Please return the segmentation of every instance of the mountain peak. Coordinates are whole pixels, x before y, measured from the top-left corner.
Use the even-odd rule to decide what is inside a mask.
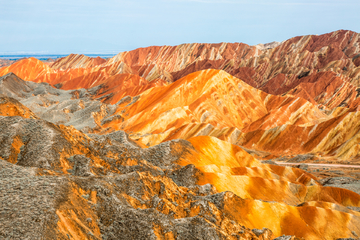
[[[0,212],[3,217],[0,227],[0,238],[53,239],[229,239],[337,239],[360,237],[360,190],[359,186],[360,144],[360,71],[359,67],[360,35],[352,31],[340,30],[335,32],[319,35],[298,36],[279,43],[275,42],[253,46],[241,43],[189,43],[176,46],[153,46],[120,53],[109,60],[73,54],[57,60],[51,67],[34,58],[24,59],[0,70],[0,107]]]

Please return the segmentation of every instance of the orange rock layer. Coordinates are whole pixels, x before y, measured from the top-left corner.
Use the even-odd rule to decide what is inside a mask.
[[[120,53],[116,56],[108,60],[72,54],[53,63],[51,68],[32,59],[22,60],[9,67],[0,68],[0,76],[12,72],[24,80],[49,83],[65,89],[72,89],[96,87],[99,82],[118,74],[128,73],[140,76],[150,82],[159,79],[171,83],[193,72],[210,68],[223,70],[255,87],[272,94],[283,94],[297,87],[298,89],[294,94],[330,108],[341,106],[351,107],[358,104],[356,88],[359,86],[360,70],[358,62],[359,48],[359,34],[351,31],[341,30],[318,36],[312,35],[292,38],[279,44],[268,44],[269,48],[262,45],[251,46],[241,43],[199,44],[184,44],[177,46],[157,46],[137,49],[132,51]],[[319,72],[325,72],[320,76],[313,76]],[[320,94],[326,88],[326,96]],[[317,89],[317,93],[313,91],[313,87]],[[337,94],[340,89],[341,94]],[[311,78],[303,78],[307,76]]]
[[[320,157],[330,157],[339,161],[359,159],[360,121],[358,89],[360,76],[359,52],[360,34],[342,30],[323,35],[296,37],[278,44],[251,46],[242,43],[192,44],[143,48],[121,53],[108,60],[77,55],[70,55],[55,62],[50,66],[34,58],[25,59],[0,69],[0,77],[12,72],[26,81],[44,82],[65,90],[88,89],[71,92],[73,98],[79,98],[80,92],[91,95],[90,101],[101,100],[100,111],[90,113],[97,126],[93,131],[104,135],[87,135],[70,126],[56,125],[42,120],[20,102],[5,96],[0,95],[0,169],[16,169],[27,172],[33,178],[41,176],[50,181],[56,192],[49,202],[52,216],[40,235],[33,235],[33,239],[51,235],[58,239],[114,239],[118,237],[144,239],[210,238],[237,239],[273,239],[284,234],[306,239],[330,239],[360,237],[360,195],[349,190],[332,187],[323,187],[314,176],[300,169],[263,164],[244,150],[270,158],[285,155],[309,154]],[[4,229],[13,226],[13,222],[27,220],[12,213],[0,228],[0,237],[7,236]],[[47,192],[39,194],[50,199]],[[23,179],[18,177],[19,185]]]
[[[360,207],[360,196],[348,190],[321,186],[315,177],[300,169],[262,164],[239,147],[212,137],[203,136],[192,138],[187,141],[173,141],[143,150],[127,139],[126,134],[104,136],[102,140],[95,140],[70,127],[52,125],[40,120],[25,121],[15,116],[0,119],[3,133],[8,133],[7,142],[2,144],[1,161],[3,171],[10,168],[4,162],[16,163],[16,168],[33,169],[26,181],[39,175],[50,183],[43,186],[58,186],[51,195],[55,205],[48,210],[47,227],[39,236],[45,236],[52,233],[52,238],[89,239],[101,239],[111,235],[141,238],[154,235],[154,239],[175,239],[185,233],[178,224],[187,222],[194,228],[213,228],[216,233],[226,239],[273,239],[284,234],[306,239],[329,239],[351,237],[360,233],[360,214],[345,207]],[[47,141],[51,148],[37,149],[42,142],[36,140],[38,136],[47,132],[53,133],[40,140]],[[206,238],[208,232],[197,233],[198,238]],[[22,128],[28,129],[35,126],[31,132],[17,131]],[[40,151],[37,159],[31,157],[34,152]],[[26,187],[18,187],[24,191],[22,196],[27,196]],[[42,159],[44,153],[49,155],[43,160],[49,163],[45,165]],[[130,226],[140,229],[129,232]],[[49,194],[38,189],[38,194]],[[7,150],[13,154],[6,155]]]

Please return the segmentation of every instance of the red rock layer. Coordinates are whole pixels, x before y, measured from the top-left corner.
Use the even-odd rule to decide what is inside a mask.
[[[301,97],[315,104],[315,103],[326,106],[331,109],[339,106],[342,107],[356,108],[359,104],[360,98],[358,98],[358,93],[356,87],[347,81],[338,76],[334,72],[328,71],[326,72],[322,72],[310,75],[301,79],[300,84],[295,84],[295,87],[288,87],[288,94]]]
[[[239,134],[237,144],[254,149],[270,152],[276,154],[290,154],[311,153],[318,154],[321,156],[332,156],[343,159],[348,159],[359,157],[359,148],[358,144],[359,140],[359,112],[346,112],[338,116],[318,124],[307,126],[303,126],[285,125],[267,130],[256,130]]]
[[[283,94],[292,89],[303,82],[308,82],[302,77],[312,76],[318,72],[332,72],[339,77],[341,82],[347,82],[351,83],[347,95],[353,95],[355,88],[359,86],[360,70],[358,62],[358,58],[360,50],[359,45],[359,34],[354,32],[342,30],[318,36],[312,35],[292,38],[271,49],[259,49],[260,53],[253,56],[247,59],[235,59],[231,58],[212,61],[208,59],[193,63],[184,68],[172,73],[174,80],[181,78],[192,72],[205,69],[212,68],[224,70],[231,74],[243,80],[249,84],[271,94]],[[318,88],[325,89],[334,76],[329,75],[323,75],[322,80],[318,85]],[[345,102],[346,106],[351,106],[352,102],[355,101],[354,97],[348,96]],[[336,91],[331,92],[327,89],[328,94],[335,96]],[[334,108],[334,101],[327,107]],[[338,100],[336,104],[341,104],[343,100]],[[330,88],[337,88],[336,84]]]
[[[179,137],[178,132],[189,124],[195,125],[202,124],[206,126],[207,130],[203,130],[203,134],[207,134],[215,128],[233,128],[250,130],[255,129],[268,129],[285,124],[300,125],[316,123],[327,116],[310,103],[303,99],[289,96],[283,97],[271,95],[265,93],[252,87],[223,71],[213,70],[207,70],[191,74],[170,85],[151,89],[141,94],[139,98],[131,100],[118,106],[117,114],[117,120],[107,122],[104,126],[136,133],[140,136],[147,135],[145,143],[153,145],[167,139],[182,138],[186,135],[190,137],[200,133],[194,130],[189,136],[189,128]],[[146,134],[156,134],[151,137]],[[156,139],[149,140],[153,137]],[[120,123],[118,119],[122,119]]]
[[[280,44],[273,44],[270,49],[263,46],[249,46],[243,43],[197,44],[184,44],[177,46],[157,46],[137,49],[132,51],[120,53],[107,61],[98,58],[94,59],[81,55],[73,54],[58,60],[52,66],[52,70],[32,60],[24,65],[21,61],[10,68],[0,70],[0,74],[3,75],[12,71],[23,79],[39,82],[47,82],[54,85],[62,86],[66,89],[86,88],[90,86],[97,86],[96,83],[117,74],[128,73],[140,76],[151,82],[157,79],[162,79],[168,82],[172,82],[198,70],[203,70],[211,68],[223,70],[241,79],[251,85],[268,93],[281,95],[297,87],[299,95],[312,102],[323,105],[328,108],[339,106],[353,107],[358,104],[356,88],[359,84],[360,76],[359,60],[360,47],[359,34],[349,31],[342,30],[318,36],[312,35],[292,38]],[[311,93],[312,86],[305,87],[301,84],[309,85],[309,82],[316,85],[317,92],[324,91],[328,94],[324,97]],[[340,98],[336,97],[338,88],[342,88]],[[330,72],[327,74],[317,76],[318,72]],[[64,69],[64,71],[58,71],[53,69]],[[338,77],[333,81],[335,73]]]
[[[257,55],[260,51],[255,47],[240,43],[201,44],[196,43],[192,44],[184,44],[177,46],[157,46],[145,48],[140,48],[132,51],[120,53],[108,61],[105,65],[110,65],[120,61],[125,63],[131,68],[137,68],[139,72],[144,72],[140,75],[147,79],[156,77],[157,78],[162,78],[168,81],[172,81],[171,72],[175,72],[183,69],[190,64],[198,61],[207,60],[232,59],[236,60],[247,59]],[[150,69],[144,71],[143,69]]]
[[[57,70],[50,68],[42,62],[34,58],[28,58],[15,63],[11,66],[0,68],[0,76],[6,75],[8,73],[12,72],[24,80],[38,82],[46,82],[56,86],[65,90],[70,90],[74,89],[98,87],[99,91],[94,96],[94,98],[100,98],[107,102],[113,104],[120,100],[123,97],[128,95],[135,96],[152,87],[165,85],[167,83],[163,80],[159,79],[150,82],[136,75],[130,74],[132,72],[125,64],[120,62],[106,67],[84,68],[71,68],[63,70]],[[100,90],[99,84],[102,86]]]
[[[106,62],[106,60],[99,57],[93,58],[83,55],[73,54],[71,54],[67,56],[59,59],[54,62],[51,66],[51,68],[56,69],[60,69],[79,68],[91,68],[102,64]]]
[[[138,95],[150,88],[163,86],[168,84],[163,80],[159,79],[149,82],[145,79],[136,75],[130,74],[118,74],[101,81],[97,82],[96,84],[100,88],[96,92],[95,97],[101,99],[107,103],[114,104],[118,102],[123,98],[127,96],[133,97]]]
[[[162,239],[175,239],[180,233],[176,227],[186,221],[187,227],[206,226],[224,238],[269,239],[285,234],[308,239],[328,239],[354,237],[360,234],[360,213],[346,207],[360,208],[360,196],[352,191],[330,187],[322,187],[314,176],[299,169],[262,164],[239,146],[274,156],[309,153],[316,155],[348,160],[359,157],[360,124],[356,83],[357,74],[358,35],[347,30],[324,35],[293,38],[271,49],[262,49],[241,44],[186,44],[175,47],[153,47],[122,53],[102,65],[76,55],[60,60],[51,68],[32,58],[24,60],[0,70],[0,75],[13,72],[27,80],[50,83],[64,89],[87,88],[93,96],[107,103],[117,103],[115,114],[105,119],[106,105],[101,106],[101,112],[93,114],[100,131],[113,133],[103,136],[87,135],[71,127],[59,126],[37,119],[21,104],[8,99],[0,100],[1,159],[18,166],[31,167],[36,174],[53,179],[57,176],[67,184],[66,191],[61,191],[54,207],[55,224],[46,226],[60,239],[70,238],[74,239],[111,238],[111,234],[129,234],[149,228],[146,236]],[[113,130],[126,130],[134,140],[152,147],[142,149],[125,135]],[[258,236],[251,229],[270,228]],[[242,77],[248,84],[226,72]],[[165,143],[165,141],[181,138],[189,141],[178,140]],[[129,226],[136,228],[132,231],[125,231]]]
[[[299,84],[309,91],[305,95],[297,92],[295,87],[293,95],[278,96],[271,95],[255,89],[236,78],[222,71],[214,70],[207,70],[190,74],[170,85],[151,89],[143,93],[137,98],[130,98],[119,105],[117,111],[112,118],[104,121],[103,128],[122,129],[131,133],[132,138],[138,140],[145,145],[154,145],[164,141],[181,138],[188,139],[195,136],[204,135],[213,136],[247,148],[275,155],[289,154],[288,155],[311,153],[316,155],[331,156],[341,159],[358,158],[358,131],[359,115],[355,108],[338,108],[326,114],[315,107],[311,102],[315,104],[322,99],[324,105],[333,100],[329,93],[329,99],[320,96],[328,94],[318,89],[317,85],[321,80],[314,80],[316,86],[312,86],[312,76],[306,77],[310,87],[306,88],[306,83]],[[347,85],[340,82],[336,91],[338,93],[337,100],[346,99]],[[314,75],[320,79],[328,74],[333,76],[335,82],[338,78],[330,72],[325,72]],[[335,91],[328,86],[330,92]],[[340,83],[345,85],[342,89]],[[309,102],[304,99],[309,98]]]
[[[157,80],[150,82],[136,75],[128,74],[114,74],[118,72],[129,72],[133,71],[125,64],[119,61],[112,65],[86,69],[82,68],[64,70],[54,70],[34,58],[30,58],[18,62],[8,67],[0,69],[1,75],[13,71],[29,81],[32,77],[36,81],[49,81],[66,89],[72,89],[98,87],[93,91],[94,97],[111,104],[116,103],[126,96],[134,97],[146,91],[142,96],[119,106],[118,113],[114,115],[112,119],[104,119],[104,128],[117,129],[123,129],[133,133],[132,137],[139,140],[144,144],[154,145],[163,141],[178,138],[188,138],[199,135],[211,135],[249,148],[274,154],[285,152],[292,153],[321,152],[343,158],[347,156],[356,157],[356,145],[351,141],[347,143],[343,141],[329,148],[318,147],[310,142],[317,142],[326,141],[320,135],[316,135],[316,141],[309,135],[311,128],[315,128],[319,123],[325,124],[337,120],[329,119],[338,115],[324,116],[314,105],[330,107],[342,106],[349,107],[354,111],[357,107],[358,101],[356,88],[345,79],[330,71],[317,73],[300,78],[283,90],[279,81],[279,92],[292,88],[288,93],[294,96],[276,97],[254,89],[240,81],[223,72],[213,71],[191,74],[169,86],[162,80]],[[334,126],[330,124],[325,132],[331,132]],[[298,136],[293,135],[294,127],[299,130]],[[240,71],[248,79],[252,79],[252,74],[247,75]],[[308,142],[312,147],[301,147]],[[350,138],[356,136],[355,132]],[[217,64],[215,59],[213,64]],[[350,151],[343,149],[353,149]]]

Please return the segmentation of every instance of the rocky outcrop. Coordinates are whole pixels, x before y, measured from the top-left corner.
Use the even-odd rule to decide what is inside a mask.
[[[0,238],[9,239],[265,239],[329,239],[354,238],[360,236],[360,200],[358,178],[333,178],[324,171],[316,176],[330,176],[322,180],[314,176],[312,161],[342,161],[348,164],[359,160],[359,57],[359,34],[342,30],[324,35],[295,37],[280,43],[252,46],[240,43],[202,44],[150,47],[121,53],[108,60],[90,58],[82,55],[70,55],[56,61],[51,65],[33,58],[23,59],[0,70]],[[281,161],[296,164],[295,168],[281,166]],[[271,160],[262,163],[254,157]]]
[[[97,100],[93,100],[91,93],[94,89],[88,91],[84,89],[72,91],[68,91],[57,89],[46,83],[36,83],[28,81],[24,81],[12,73],[10,73],[0,78],[0,94],[15,98],[27,107],[23,111],[18,103],[14,100],[4,99],[7,103],[12,103],[13,108],[8,104],[3,106],[3,114],[20,116],[25,117],[33,117],[37,116],[52,123],[70,125],[74,126],[78,129],[86,132],[101,131],[101,123],[103,119],[112,115],[115,110],[115,106],[105,104]]]
[[[99,57],[93,58],[83,55],[75,54],[71,54],[67,56],[59,59],[57,59],[53,64],[52,62],[51,68],[56,69],[60,69],[81,68],[92,68],[102,64],[106,62],[106,60]]]
[[[141,148],[122,131],[104,135],[86,135],[71,127],[59,126],[37,119],[26,119],[18,116],[0,117],[0,166],[1,181],[0,188],[0,236],[5,238],[86,239],[156,239],[160,238],[193,239],[272,239],[284,235],[293,235],[292,239],[302,238],[309,239],[328,239],[352,237],[359,232],[360,215],[355,211],[348,209],[360,207],[360,196],[348,190],[319,186],[316,178],[300,169],[263,164],[258,161],[239,147],[211,137],[197,137],[186,140],[173,140],[148,148]],[[313,216],[319,216],[327,222],[313,221]]]

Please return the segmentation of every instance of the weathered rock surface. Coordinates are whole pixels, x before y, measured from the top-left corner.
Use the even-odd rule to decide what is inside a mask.
[[[295,37],[280,43],[252,46],[241,43],[201,44],[189,44],[143,48],[121,53],[108,60],[73,54],[58,60],[45,63],[33,58],[23,59],[0,69],[0,239],[273,239],[321,239],[358,238],[360,234],[360,200],[359,179],[351,168],[354,178],[333,178],[318,179],[309,172],[315,173],[307,163],[313,161],[339,161],[348,164],[358,161],[360,136],[359,93],[360,65],[359,34],[343,30],[323,35]],[[273,161],[284,161],[298,164],[298,169],[276,165]],[[253,157],[272,160],[262,163]]]
[[[0,121],[0,140],[2,148],[0,153],[1,175],[0,196],[0,233],[3,238],[38,239],[180,239],[271,239],[285,234],[307,239],[331,239],[335,237],[353,237],[352,232],[359,234],[360,215],[349,207],[360,207],[360,196],[347,190],[335,188],[325,188],[318,185],[306,185],[311,181],[316,181],[315,177],[299,169],[262,164],[239,147],[211,137],[198,137],[187,140],[175,140],[159,144],[150,148],[141,148],[124,133],[120,131],[104,135],[86,135],[71,127],[59,126],[37,119],[23,118],[19,116],[1,116]],[[320,215],[326,220],[327,228],[311,218],[315,215]],[[263,219],[262,214],[269,216],[267,220]],[[333,231],[333,224],[337,224],[337,229]],[[296,228],[289,224],[297,222]],[[327,209],[326,213],[319,209]]]
[[[184,44],[177,46],[156,46],[120,53],[107,61],[100,58],[92,58],[82,55],[72,54],[53,63],[51,67],[32,58],[21,60],[8,67],[0,68],[0,76],[12,72],[23,79],[38,82],[46,82],[68,90],[73,89],[95,87],[104,82],[111,83],[111,77],[120,74],[134,74],[129,76],[136,85],[139,76],[149,82],[157,82],[147,88],[139,89],[131,96],[135,96],[147,89],[167,82],[171,83],[189,74],[200,70],[213,69],[223,70],[255,87],[268,93],[280,95],[289,92],[330,109],[338,106],[353,107],[358,105],[357,90],[359,86],[360,72],[359,63],[360,47],[359,34],[351,31],[342,30],[334,32],[317,36],[313,35],[295,37],[280,43],[273,43],[266,45],[249,46],[242,43],[199,44]]]
[[[360,180],[354,179],[355,178],[343,177],[339,177],[335,178],[326,178],[321,180],[321,184],[322,182],[323,186],[338,187],[350,190],[359,194],[360,194]]]
[[[328,117],[313,105],[303,99],[290,96],[281,97],[267,94],[248,85],[223,71],[213,70],[206,70],[191,74],[167,86],[155,88],[143,93],[131,104],[119,104],[116,113],[122,117],[120,121],[107,122],[104,126],[136,133],[143,138],[143,143],[153,145],[165,140],[181,138],[185,139],[200,135],[210,135],[236,142],[242,130],[248,132],[254,129],[268,129],[285,124],[294,125],[308,125]]]
[[[68,56],[58,59],[53,63],[52,62],[51,68],[56,69],[80,68],[90,68],[95,67],[102,64],[106,62],[106,60],[99,57],[93,58],[83,55],[73,54],[68,55]]]
[[[29,108],[32,112],[30,115],[36,114],[40,118],[56,124],[64,124],[68,126],[73,126],[80,130],[87,131],[101,131],[101,121],[114,113],[116,106],[105,104],[97,100],[94,100],[91,94],[94,89],[86,90],[84,89],[69,91],[62,90],[54,88],[47,83],[36,83],[22,80],[13,73],[10,73],[0,78],[0,93],[16,99]],[[10,106],[7,106],[6,110],[3,110],[4,113],[11,114],[12,112]],[[30,110],[22,110],[26,112]],[[16,114],[20,116],[24,115]]]
[[[12,60],[4,59],[0,59],[0,67],[3,67],[8,66],[14,63],[16,61]]]

